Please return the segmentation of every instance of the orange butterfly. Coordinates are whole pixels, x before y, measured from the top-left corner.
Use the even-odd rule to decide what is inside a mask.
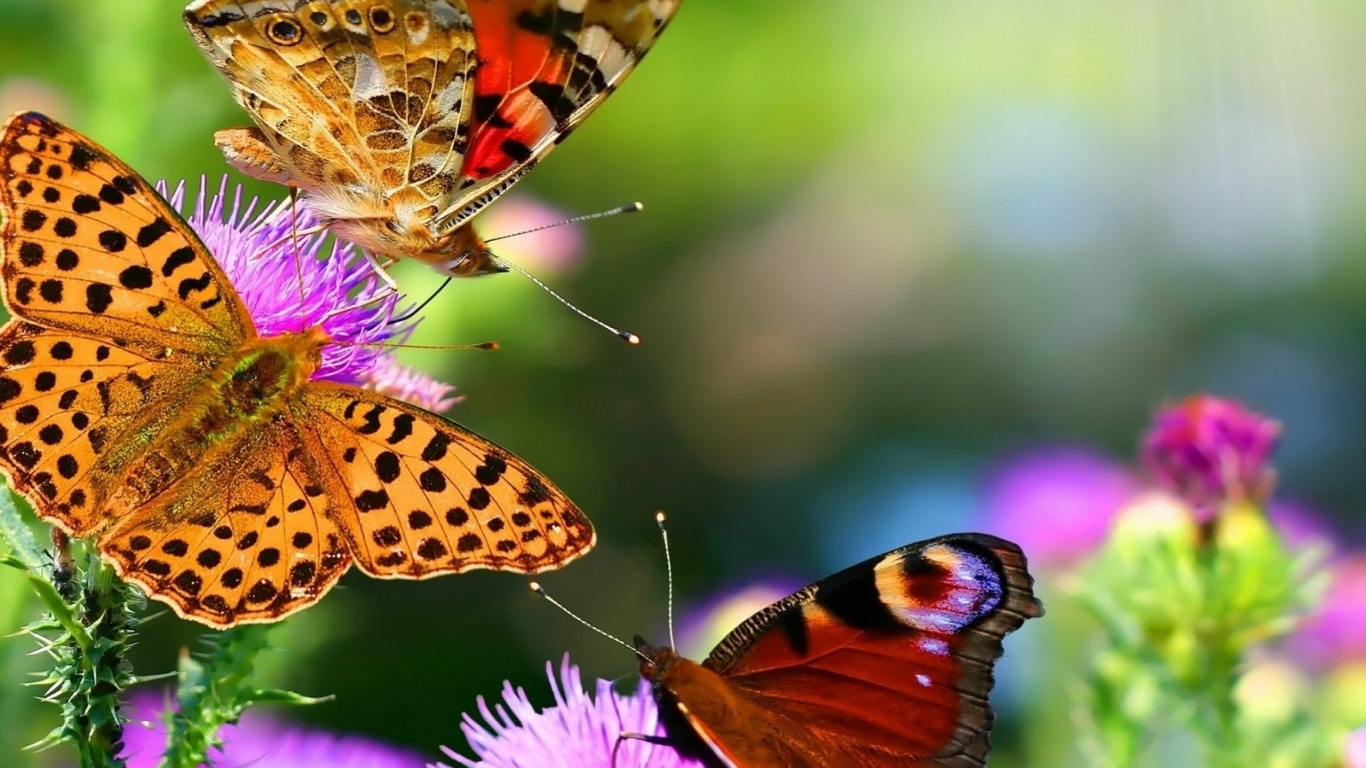
[[[210,253],[172,207],[137,174],[92,141],[35,112],[7,120],[0,135],[4,301],[14,318],[0,330],[0,469],[44,518],[76,536],[92,536],[118,571],[187,618],[218,627],[277,620],[319,600],[353,562],[375,577],[416,579],[482,567],[530,574],[562,566],[591,549],[596,535],[584,515],[540,473],[498,446],[444,419],[394,399],[353,386],[311,379],[330,340],[321,328],[262,338],[238,294]]]
[[[755,614],[726,636],[701,665],[681,657],[671,647],[655,648],[636,637],[643,677],[653,682],[667,736],[659,740],[688,755],[735,768],[965,768],[985,766],[993,714],[988,702],[994,661],[1002,654],[1002,638],[1044,611],[1035,596],[1023,553],[1012,543],[984,534],[955,534],[905,546],[836,573]]]
[[[521,178],[590,114],[627,76],[676,12],[679,0],[198,0],[184,11],[186,25],[199,47],[230,84],[236,100],[254,119],[257,128],[222,130],[215,139],[231,163],[251,176],[301,187],[324,224],[372,254],[420,259],[447,275],[466,276],[505,271],[469,223],[473,217]]]

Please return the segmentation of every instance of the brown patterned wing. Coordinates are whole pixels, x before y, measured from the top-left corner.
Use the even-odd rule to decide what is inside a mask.
[[[558,145],[629,75],[676,13],[680,0],[466,0],[473,20],[479,67],[476,71],[471,131],[459,185],[461,195],[456,206],[442,213],[442,226],[452,228],[466,222]]]
[[[1014,544],[983,534],[956,534],[903,547],[837,573],[753,616],[724,639],[702,665],[668,664],[659,679],[695,729],[713,749],[739,765],[804,765],[834,767],[890,768],[894,766],[976,768],[985,764],[993,715],[988,699],[1004,636],[1041,613],[1023,555]]]
[[[398,226],[425,225],[437,211],[449,205],[467,137],[462,126],[473,86],[474,42],[464,0],[197,0],[184,11],[185,24],[208,59],[227,79],[237,100],[257,124],[255,129],[221,132],[217,138],[229,160],[250,174],[271,180],[287,179],[310,193],[310,202],[326,220],[382,219]],[[364,226],[343,231],[371,250],[384,251]]]
[[[317,602],[350,566],[350,556],[337,524],[333,500],[325,492],[317,465],[310,460],[294,427],[284,420],[255,428],[207,455],[191,472],[147,504],[122,517],[123,521],[100,538],[100,548],[124,577],[142,585],[153,598],[168,604],[182,617],[213,626],[275,621]]]
[[[105,506],[112,489],[142,447],[127,436],[142,426],[154,426],[172,414],[167,402],[179,402],[202,373],[192,366],[148,356],[111,340],[44,328],[21,320],[13,320],[0,331],[0,466],[14,490],[24,493],[40,515],[79,537],[103,527],[119,510]]]
[[[180,352],[199,357],[221,358],[255,332],[249,315],[216,262],[180,217],[138,174],[90,140],[38,113],[21,113],[11,117],[0,131],[0,166],[5,170],[0,202],[6,217],[1,235],[5,304],[13,315],[47,326],[106,339],[119,339],[148,356]]]
[[[449,421],[399,401],[354,387],[314,382],[301,395],[302,406],[296,418],[310,452],[319,458],[328,492],[342,497],[337,520],[360,568],[382,578],[420,578],[481,568],[531,573],[559,568],[587,552],[596,541],[592,525],[576,506],[543,475],[507,451]]]

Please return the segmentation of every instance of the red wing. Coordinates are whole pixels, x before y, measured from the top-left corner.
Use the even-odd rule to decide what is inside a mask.
[[[673,16],[681,0],[537,0],[468,0],[468,10],[473,19],[479,65],[476,71],[472,131],[460,183],[468,202],[447,224],[453,227],[474,215],[487,201],[484,194],[516,179],[573,130],[629,74]]]
[[[979,766],[985,764],[992,714],[987,698],[993,683],[992,665],[1002,652],[1002,638],[1042,611],[1018,547],[994,537],[968,534],[943,537],[896,550],[831,576],[752,617],[728,636],[703,664],[728,679],[737,691],[775,717],[798,726],[797,747],[812,754],[857,756],[852,765]]]

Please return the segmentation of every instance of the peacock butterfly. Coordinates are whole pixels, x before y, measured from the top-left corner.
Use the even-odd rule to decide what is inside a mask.
[[[1044,610],[1034,595],[1024,555],[1016,544],[985,534],[951,534],[905,546],[836,573],[760,611],[731,632],[700,665],[682,657],[671,647],[656,648],[635,637],[643,676],[652,682],[667,736],[659,740],[709,764],[734,768],[910,768],[936,766],[963,768],[985,765],[993,714],[988,698],[1004,637]]]

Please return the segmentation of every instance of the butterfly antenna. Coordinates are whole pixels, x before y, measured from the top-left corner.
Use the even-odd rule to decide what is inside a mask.
[[[618,215],[638,212],[643,210],[643,204],[639,202],[634,202],[607,210],[573,217],[553,223],[544,225],[521,231],[493,237],[484,241],[488,243],[542,231],[566,225],[580,223]]]
[[[668,584],[667,609],[668,627],[670,642],[670,647],[677,648],[674,630],[674,584],[668,534],[666,526],[666,515],[662,510],[657,512],[655,518],[662,537],[666,562],[667,586]]]
[[[582,310],[556,292],[543,282],[522,268],[510,262],[500,259],[499,263],[511,269],[534,283],[573,312],[622,339],[632,346],[638,346],[641,340],[636,334],[613,327]]]
[[[500,258],[498,263],[515,271],[530,280],[575,313],[624,340],[634,347],[640,344],[640,338],[635,334],[615,328],[588,314],[553,290],[543,282],[520,267]],[[644,209],[641,202],[634,202],[607,210],[573,217],[557,222],[513,233],[488,238],[485,242],[490,243],[566,225],[586,222],[618,215],[638,212]]]
[[[643,660],[650,660],[632,645],[610,634],[580,617],[546,592],[542,585],[534,581],[529,583],[530,590],[552,604],[577,622],[600,635],[626,648]]]
[[[390,320],[387,325],[392,325],[404,322],[410,319],[418,314],[450,284],[453,278],[448,276],[445,280],[433,293],[414,308],[401,316]]]

